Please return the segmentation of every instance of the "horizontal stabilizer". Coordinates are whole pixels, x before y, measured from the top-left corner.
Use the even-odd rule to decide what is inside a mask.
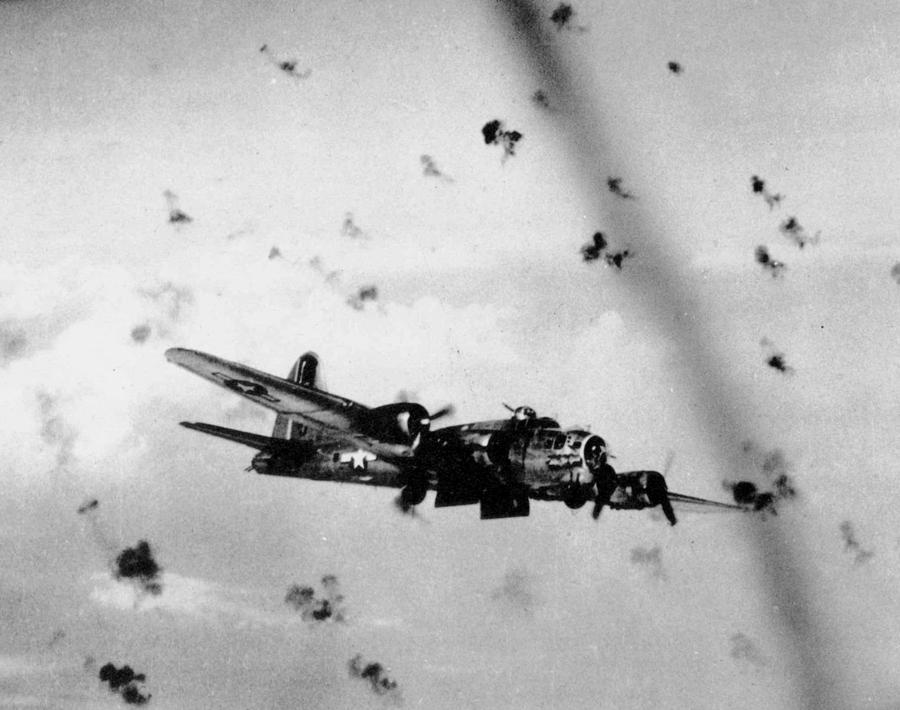
[[[274,439],[267,436],[245,432],[220,426],[199,422],[183,422],[179,422],[184,427],[241,444],[261,451],[270,447],[274,444],[284,444],[283,440]]]

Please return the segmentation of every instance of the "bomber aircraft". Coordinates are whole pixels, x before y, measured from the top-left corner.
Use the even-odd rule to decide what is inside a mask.
[[[574,510],[593,500],[593,518],[598,518],[604,506],[614,509],[640,509],[659,506],[672,526],[677,521],[673,506],[744,510],[737,506],[669,492],[664,475],[654,470],[644,470],[616,473],[610,464],[605,440],[580,428],[564,429],[553,418],[539,417],[531,407],[506,407],[513,413],[508,418],[431,429],[432,422],[451,412],[449,407],[430,413],[419,403],[399,402],[371,408],[324,390],[319,357],[310,351],[299,357],[285,379],[210,354],[174,347],[166,351],[167,360],[277,413],[271,437],[200,422],[180,422],[183,426],[258,450],[247,469],[261,474],[400,488],[399,503],[405,511],[423,502],[429,490],[436,490],[435,507],[479,504],[481,519],[529,516],[529,500],[561,501]]]

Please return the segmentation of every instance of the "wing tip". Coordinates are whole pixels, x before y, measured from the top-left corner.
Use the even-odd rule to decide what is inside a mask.
[[[164,354],[167,361],[177,363],[180,357],[180,355],[189,351],[183,348],[177,347],[166,349]]]
[[[188,361],[195,358],[205,356],[205,353],[190,349],[178,347],[168,348],[164,353],[167,361],[180,365],[184,365]]]

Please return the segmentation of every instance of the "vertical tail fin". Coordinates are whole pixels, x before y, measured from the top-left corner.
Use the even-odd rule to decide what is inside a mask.
[[[319,372],[320,358],[314,352],[307,352],[299,357],[291,369],[286,380],[308,387],[325,390]],[[281,439],[302,439],[305,432],[303,426],[284,415],[277,414],[271,437]]]

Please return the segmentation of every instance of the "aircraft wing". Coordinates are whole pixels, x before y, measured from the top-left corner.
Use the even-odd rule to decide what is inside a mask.
[[[668,496],[670,501],[676,508],[680,512],[698,512],[733,511],[746,512],[745,508],[738,505],[709,500],[692,496],[677,493],[669,492]]]
[[[165,353],[168,360],[209,381],[244,397],[260,405],[299,421],[318,431],[336,439],[364,447],[371,442],[359,433],[357,423],[369,410],[363,405],[350,400],[315,388],[304,386],[244,365],[201,352],[179,348],[171,348]]]

